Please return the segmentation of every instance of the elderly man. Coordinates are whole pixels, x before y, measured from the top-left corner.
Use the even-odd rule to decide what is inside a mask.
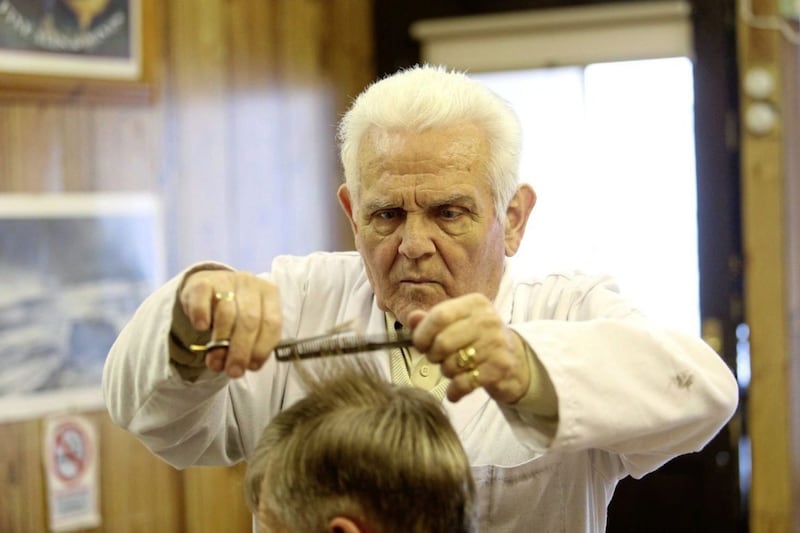
[[[738,388],[730,370],[702,340],[653,325],[622,297],[608,278],[565,273],[532,280],[512,273],[505,260],[517,251],[536,198],[531,187],[517,183],[520,130],[514,113],[494,94],[464,75],[425,65],[405,70],[371,85],[354,103],[340,125],[341,154],[346,180],[337,195],[354,233],[357,251],[275,258],[270,272],[258,276],[217,264],[195,265],[148,298],[112,348],[105,371],[104,390],[113,420],[138,435],[149,448],[177,467],[199,464],[231,464],[249,457],[268,420],[306,393],[293,368],[269,356],[279,340],[317,335],[344,321],[356,320],[367,333],[410,334],[413,346],[367,354],[393,382],[426,388],[441,401],[470,458],[477,489],[479,519],[482,530],[598,532],[605,529],[606,509],[618,480],[628,475],[641,477],[678,455],[701,449],[734,413]],[[227,346],[195,354],[190,348],[213,340],[228,340]]]

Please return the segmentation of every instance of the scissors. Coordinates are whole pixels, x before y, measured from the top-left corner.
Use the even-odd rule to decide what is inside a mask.
[[[388,338],[384,335],[379,336],[375,335],[371,336],[356,333],[349,328],[349,323],[333,328],[330,332],[315,336],[281,341],[274,349],[275,358],[279,361],[286,361],[336,355],[359,353],[391,348],[412,346],[410,333],[399,332],[395,338]],[[223,348],[227,349],[230,345],[230,339],[214,339],[205,344],[193,344],[189,346],[191,352],[204,353],[210,350]]]

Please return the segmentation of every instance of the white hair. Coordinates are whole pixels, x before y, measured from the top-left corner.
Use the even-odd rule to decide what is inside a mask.
[[[517,190],[521,131],[518,118],[507,102],[486,87],[464,73],[450,70],[442,66],[419,65],[400,71],[373,83],[358,96],[339,124],[338,134],[341,158],[346,183],[355,204],[357,200],[360,180],[358,164],[359,143],[369,129],[419,131],[467,123],[475,124],[486,133],[489,147],[488,177],[493,195],[496,216],[502,217],[508,204]]]

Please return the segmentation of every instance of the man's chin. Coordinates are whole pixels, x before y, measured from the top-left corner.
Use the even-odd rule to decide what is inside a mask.
[[[411,312],[416,310],[429,311],[430,309],[448,298],[441,290],[432,290],[429,288],[414,288],[410,289],[406,289],[394,295],[387,303],[386,309],[390,312],[401,322],[406,326],[408,323],[408,316]]]

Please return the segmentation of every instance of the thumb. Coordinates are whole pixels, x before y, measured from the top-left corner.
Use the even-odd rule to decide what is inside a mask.
[[[427,312],[423,310],[413,310],[408,316],[408,320],[409,322],[408,327],[412,330],[416,328],[419,323],[427,317]]]

